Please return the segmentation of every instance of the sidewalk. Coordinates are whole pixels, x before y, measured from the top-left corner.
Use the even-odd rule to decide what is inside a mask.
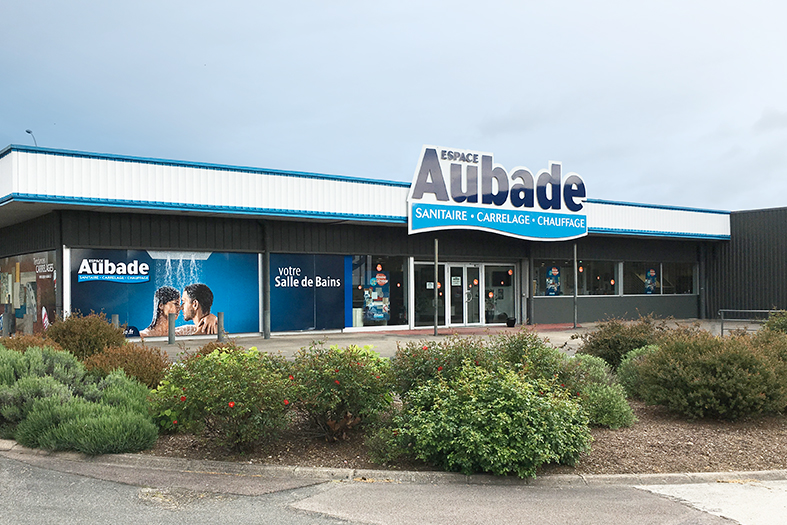
[[[272,334],[271,339],[265,339],[259,334],[249,334],[237,336],[230,334],[227,337],[245,348],[254,347],[270,353],[280,353],[286,357],[291,357],[300,349],[321,341],[324,345],[336,345],[343,347],[351,345],[370,346],[383,357],[394,357],[398,346],[413,342],[442,340],[454,335],[484,338],[505,333],[515,333],[521,330],[532,330],[555,347],[563,349],[571,356],[581,346],[581,339],[573,338],[592,331],[598,323],[581,323],[575,329],[572,324],[546,324],[509,328],[505,326],[440,328],[436,337],[433,328],[410,330],[378,331],[319,331],[281,334]],[[169,345],[166,338],[150,338],[145,340],[146,345],[163,349],[173,361],[181,352],[194,350],[210,342],[218,340],[216,336],[199,336],[188,338],[179,338],[175,344]],[[718,320],[704,320],[689,319],[668,321],[675,324],[688,324],[699,323],[701,327],[715,334],[719,333],[720,325]]]

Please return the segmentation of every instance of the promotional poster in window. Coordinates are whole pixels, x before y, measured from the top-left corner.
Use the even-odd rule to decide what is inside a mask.
[[[228,333],[260,332],[259,285],[258,254],[211,252],[72,249],[70,273],[71,291],[71,310],[87,315],[92,312],[102,312],[111,318],[112,314],[118,314],[121,325],[127,325],[127,336],[158,337],[168,335],[168,313],[176,313],[176,335],[211,335],[217,333],[217,312],[224,312],[224,330]]]
[[[338,329],[345,327],[349,287],[345,287],[345,283],[352,280],[352,258],[347,256],[329,255],[283,254],[270,254],[271,266],[271,331],[278,331]]]
[[[47,251],[0,259],[0,314],[11,314],[7,316],[0,316],[0,333],[4,322],[9,322],[8,333],[40,333],[55,321],[57,274],[55,270],[55,251]]]

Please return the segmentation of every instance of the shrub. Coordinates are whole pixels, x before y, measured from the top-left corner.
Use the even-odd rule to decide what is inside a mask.
[[[0,345],[0,386],[9,386],[14,384],[21,375],[21,371],[26,368],[25,360],[23,355],[17,351],[10,350]]]
[[[715,417],[730,420],[757,413],[782,411],[787,405],[787,373],[784,360],[779,356],[786,344],[782,344],[782,350],[763,347],[763,341],[771,341],[775,334],[769,334],[761,339],[744,334],[736,334],[722,338],[713,336],[706,332],[686,333],[676,332],[662,340],[657,351],[649,355],[638,367],[641,383],[641,393],[645,402],[667,406],[671,410],[692,418]]]
[[[83,360],[98,353],[108,347],[125,345],[125,338],[123,329],[114,327],[107,319],[105,315],[92,313],[86,317],[76,312],[65,319],[55,321],[46,331],[47,338],[53,340],[64,349],[69,351],[79,359]]]
[[[313,424],[328,436],[335,438],[342,435],[348,430],[375,417],[389,406],[392,401],[389,362],[368,348],[350,346],[346,348],[314,346],[302,349],[296,354],[292,369],[292,374],[297,400],[297,407],[305,412]]]
[[[617,376],[627,395],[635,399],[642,399],[641,384],[641,380],[639,370],[640,365],[647,357],[655,352],[659,348],[655,345],[649,345],[633,350],[626,354],[617,370]]]
[[[511,366],[523,372],[525,376],[534,379],[551,379],[557,377],[564,370],[566,356],[563,352],[546,343],[534,331],[521,330],[512,334],[502,334],[492,340],[493,351],[495,355],[495,361],[498,365]]]
[[[632,426],[637,420],[630,406],[627,401],[624,388],[619,383],[609,384],[598,383],[589,385],[581,391],[580,403],[585,410],[591,424],[599,426],[603,426],[613,429]]]
[[[528,381],[511,371],[489,371],[468,363],[461,369],[456,381],[429,381],[411,391],[406,397],[403,411],[396,419],[398,437],[408,443],[413,456],[449,470],[469,474],[480,471],[501,475],[513,473],[521,477],[535,477],[538,466],[551,462],[574,464],[581,453],[587,450],[590,438],[586,417],[575,400],[571,399],[563,389],[553,389],[546,382]]]
[[[258,352],[256,348],[245,350],[233,346],[214,350],[207,354],[196,353],[188,356],[168,369],[159,387],[153,391],[153,413],[160,426],[166,431],[181,428],[188,431],[199,432],[205,430],[218,436],[218,442],[226,447],[242,448],[252,445],[261,440],[269,439],[285,425],[290,401],[290,381],[279,372],[283,368],[282,359]]]
[[[787,311],[779,311],[770,313],[768,318],[763,327],[768,330],[781,332],[783,333],[787,333]]]
[[[149,415],[149,405],[148,401],[149,391],[147,387],[134,378],[127,376],[125,372],[120,368],[111,372],[97,384],[97,388],[100,393],[97,401],[108,406],[112,406],[140,413],[140,414]]]
[[[588,355],[578,355],[563,361],[563,367],[558,376],[561,386],[567,388],[570,394],[576,395],[581,405],[586,412],[592,425],[605,426],[613,429],[631,426],[636,420],[632,410],[627,401],[623,387],[618,383],[609,366],[603,359]]]
[[[16,425],[27,417],[29,411],[36,400],[51,397],[65,400],[72,397],[71,390],[65,385],[59,382],[50,376],[39,377],[35,376],[26,376],[16,381],[12,386],[0,386],[0,425],[3,429],[2,433],[7,436],[12,433]]]
[[[155,444],[157,437],[156,428],[146,416],[138,412],[119,407],[93,403],[80,399],[65,401],[55,398],[45,398],[37,401],[33,406],[28,417],[18,425],[16,439],[25,446],[50,450],[73,450],[91,455],[111,453],[136,452],[150,448]]]
[[[104,350],[85,359],[84,363],[88,371],[96,371],[102,375],[105,375],[116,369],[123,369],[129,376],[133,376],[143,384],[151,388],[157,387],[164,375],[164,372],[169,365],[169,360],[165,352],[158,348],[148,347],[143,344],[128,343],[122,346],[114,346],[105,348]]]
[[[74,356],[68,352],[54,350],[48,347],[29,347],[21,359],[22,367],[19,371],[19,377],[32,376],[40,377],[49,376],[73,389],[82,382],[85,376],[85,369],[83,364]]]
[[[480,339],[469,337],[460,337],[455,335],[440,341],[432,341],[410,342],[403,346],[398,346],[396,353],[391,362],[396,391],[403,395],[412,389],[428,381],[441,377],[445,379],[456,377],[465,359],[479,366],[491,367],[494,362],[494,353]]]
[[[16,334],[9,337],[0,337],[0,346],[23,353],[30,347],[48,347],[54,350],[61,351],[63,350],[61,346],[53,340],[44,336],[43,334],[36,334],[32,335],[28,334]]]
[[[628,322],[618,319],[610,319],[600,323],[595,331],[580,336],[582,343],[578,353],[587,354],[602,358],[616,371],[623,357],[632,350],[652,344],[656,344],[665,328],[663,324],[657,324],[653,317],[641,317],[637,322]]]

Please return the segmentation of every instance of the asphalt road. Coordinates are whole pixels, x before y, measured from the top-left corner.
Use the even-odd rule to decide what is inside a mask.
[[[464,476],[448,473],[419,473],[290,468],[153,457],[141,454],[89,457],[71,453],[46,454],[0,440],[0,524],[121,524],[130,523],[169,524],[192,523],[271,524],[420,524],[451,525],[517,523],[528,524],[720,524],[741,523],[747,525],[783,523],[787,507],[787,472],[630,476],[547,476],[531,481],[485,476]]]

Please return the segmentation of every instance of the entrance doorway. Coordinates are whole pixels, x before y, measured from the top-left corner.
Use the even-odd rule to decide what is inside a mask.
[[[507,265],[471,263],[446,263],[438,265],[438,277],[435,281],[434,263],[416,263],[414,269],[415,326],[433,326],[435,313],[434,292],[436,285],[438,292],[437,296],[438,324],[444,326],[481,325],[506,322],[507,318],[515,316],[514,303],[514,265]]]

